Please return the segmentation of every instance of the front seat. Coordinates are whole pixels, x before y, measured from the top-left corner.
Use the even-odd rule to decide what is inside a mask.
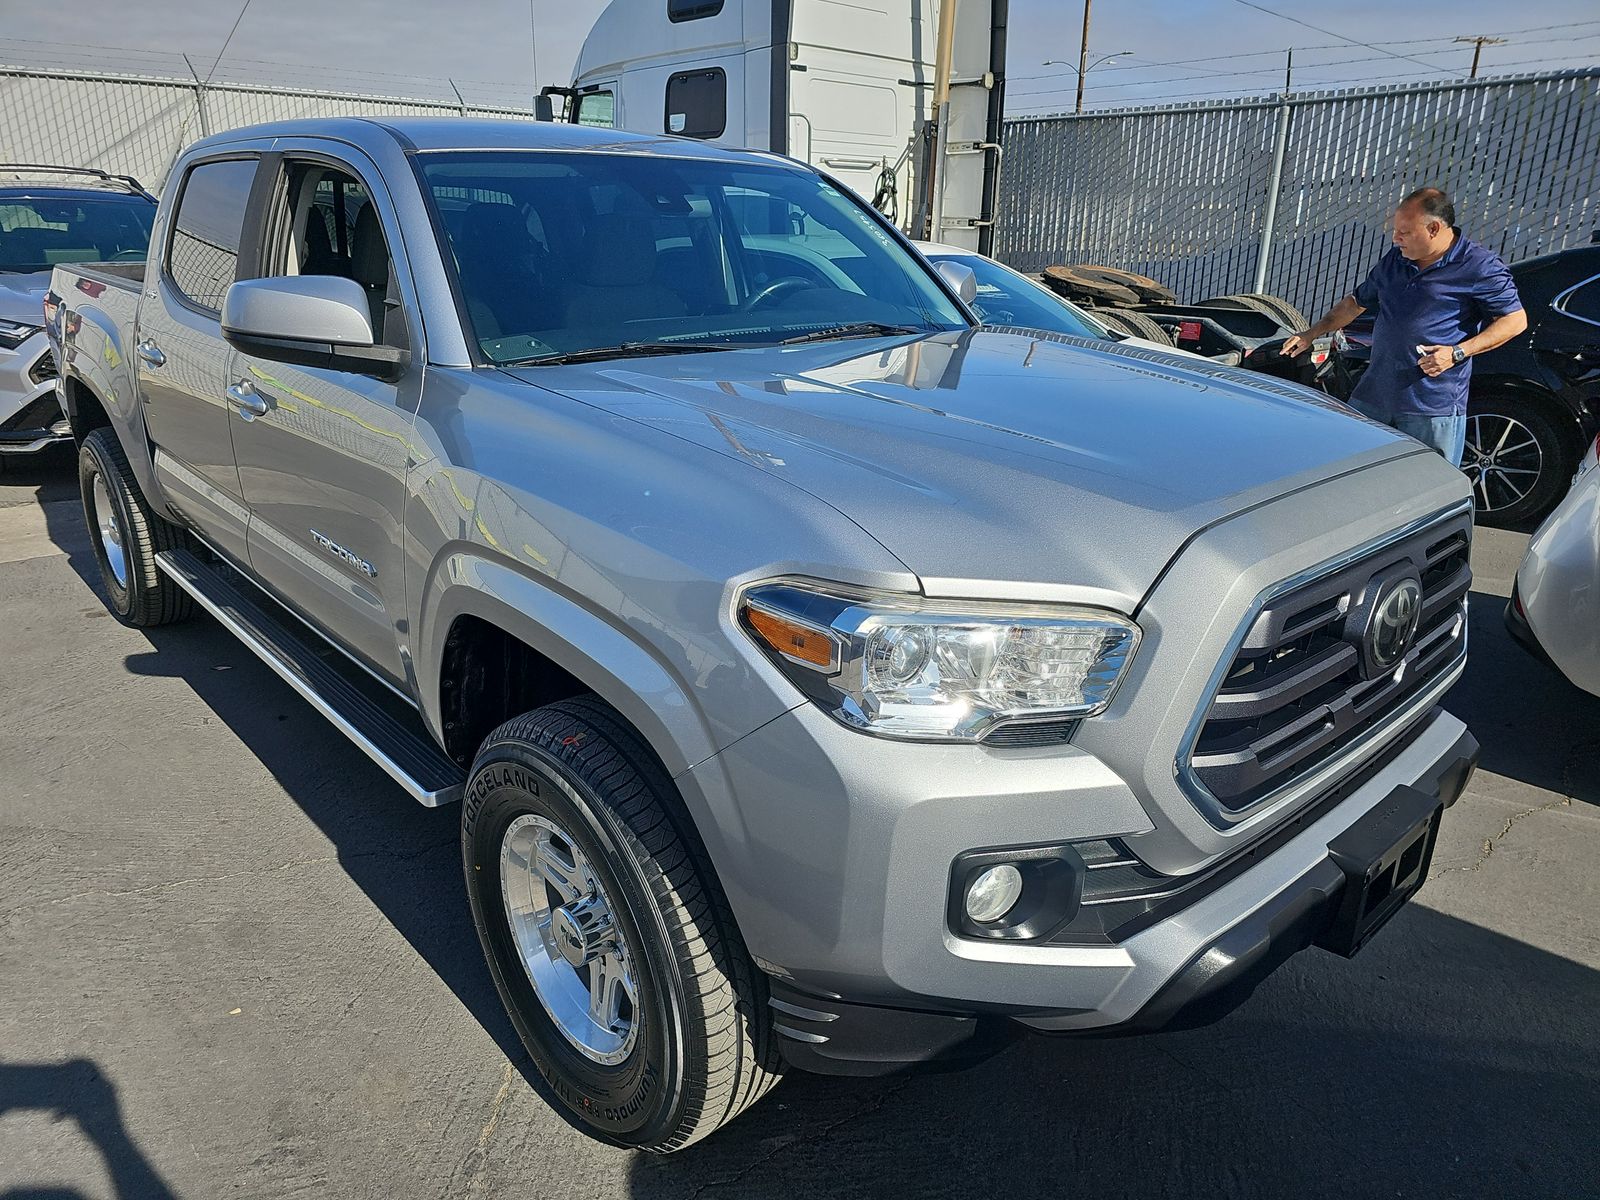
[[[572,288],[567,308],[568,329],[608,328],[632,321],[686,316],[687,309],[680,295],[654,281],[658,264],[656,243],[647,216],[629,217],[616,213],[595,217],[585,235],[580,284]]]
[[[385,338],[384,324],[390,271],[388,254],[380,220],[372,203],[368,202],[359,210],[352,235],[351,254],[351,276],[366,292],[375,341],[382,343]]]
[[[531,236],[526,218],[514,205],[479,201],[466,209],[453,247],[469,311],[478,336],[483,339],[548,330],[556,324],[559,307],[552,293],[546,249]]]

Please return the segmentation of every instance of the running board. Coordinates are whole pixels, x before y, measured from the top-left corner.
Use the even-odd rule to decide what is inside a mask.
[[[369,692],[378,690],[374,682],[365,685],[330,665],[317,647],[318,636],[285,612],[273,613],[274,602],[243,587],[230,566],[209,564],[190,551],[178,549],[156,554],[158,567],[233,634],[421,804],[432,807],[460,800],[465,774],[432,740],[418,716],[401,717]]]

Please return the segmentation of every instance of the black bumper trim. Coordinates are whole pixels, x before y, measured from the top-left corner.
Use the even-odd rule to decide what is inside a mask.
[[[770,1005],[782,1055],[792,1067],[819,1074],[867,1077],[897,1074],[934,1064],[943,1069],[959,1069],[987,1058],[1021,1033],[1007,1018],[969,1013],[943,1013],[897,1009],[813,995],[782,980],[769,979]]]
[[[892,1008],[808,992],[788,981],[769,977],[770,1006],[783,1057],[796,1068],[827,1075],[882,1076],[932,1065],[957,1069],[986,1058],[1024,1031],[1012,1017],[1031,1015],[1067,1016],[1069,1012],[937,1012]],[[1317,943],[1337,914],[1346,875],[1330,854],[1257,910],[1202,949],[1126,1023],[1065,1033],[1075,1036],[1111,1036],[1202,1026],[1216,1021],[1241,1004],[1264,978],[1292,955]],[[1462,795],[1479,759],[1479,745],[1466,731],[1414,784],[1400,786],[1431,796],[1448,808]]]
[[[1214,1023],[1243,1003],[1272,971],[1290,956],[1317,943],[1338,912],[1345,874],[1330,854],[1272,900],[1200,952],[1127,1023],[1098,1032],[1120,1033],[1189,1028]],[[1408,789],[1434,796],[1448,809],[1462,795],[1478,762],[1480,749],[1475,737],[1465,731],[1427,774]]]

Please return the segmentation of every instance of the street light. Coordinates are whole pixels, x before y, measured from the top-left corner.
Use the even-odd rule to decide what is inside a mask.
[[[1067,61],[1061,60],[1046,60],[1042,65],[1058,65],[1067,67],[1079,76],[1075,112],[1082,112],[1082,103],[1084,76],[1096,66],[1115,61],[1118,57],[1132,57],[1132,51],[1124,50],[1106,55],[1081,68]]]

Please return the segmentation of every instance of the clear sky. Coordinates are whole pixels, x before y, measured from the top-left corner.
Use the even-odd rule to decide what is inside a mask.
[[[563,82],[602,0],[254,0],[72,0],[69,5],[0,0],[0,63],[183,74],[183,52],[204,77],[238,20],[217,78],[337,90],[449,98],[451,78],[471,102],[527,103],[537,44],[538,84]],[[1505,34],[1508,44],[1485,47],[1482,74],[1593,66],[1600,61],[1600,7],[1595,0],[1454,0],[1438,5],[1402,5],[1383,0],[1100,0],[1092,7],[1091,60],[1125,49],[1134,53],[1091,69],[1087,106],[1252,94],[1281,86],[1284,48],[1296,46],[1296,86],[1312,87],[1465,76],[1472,48],[1451,43],[1456,35]],[[1071,108],[1076,79],[1071,69],[1042,65],[1050,57],[1076,62],[1082,11],[1080,0],[1012,0],[1009,111],[1015,114]]]

